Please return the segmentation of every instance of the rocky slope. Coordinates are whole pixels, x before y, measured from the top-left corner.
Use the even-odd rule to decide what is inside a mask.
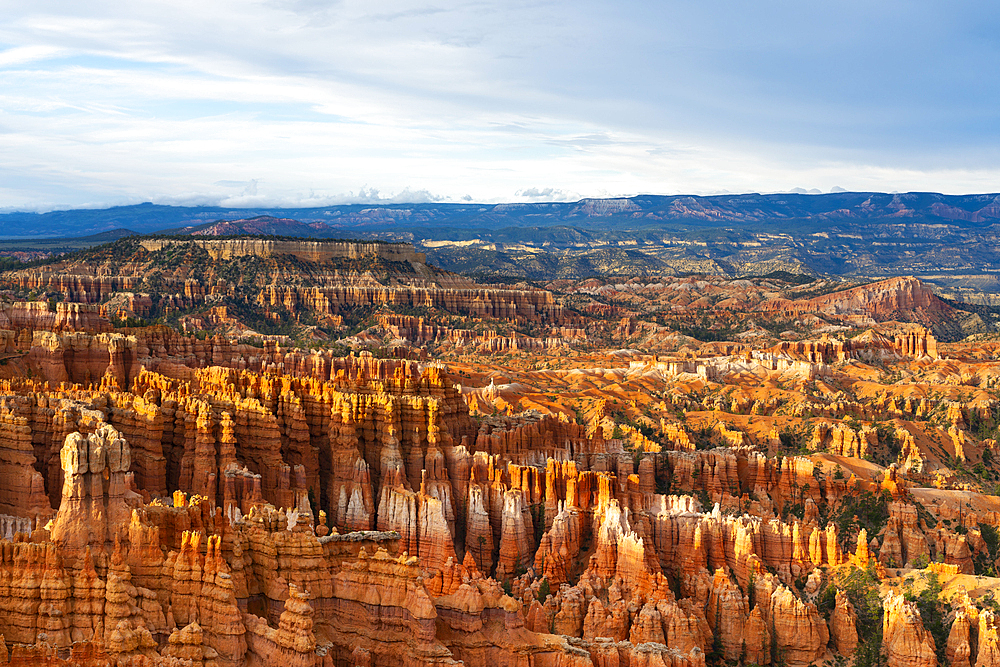
[[[480,311],[476,320],[384,312],[353,336],[358,344],[400,340],[419,360],[300,348],[278,339],[253,342],[220,335],[202,338],[161,325],[111,329],[90,289],[61,292],[67,300],[7,303],[0,329],[0,660],[19,665],[303,666],[470,665],[700,667],[715,664],[807,666],[853,658],[855,665],[1000,665],[995,615],[1000,580],[1000,366],[995,341],[940,342],[921,325],[897,320],[950,312],[908,278],[840,294],[703,280],[576,284],[572,293],[630,314],[561,309],[550,290],[481,286],[476,309],[514,299],[505,317]],[[836,326],[810,338],[805,326],[794,335],[683,342],[669,355],[644,342],[655,338],[655,317],[641,320],[640,312],[705,319],[704,329],[753,313],[761,322],[781,311],[818,329]],[[143,279],[159,255],[173,281],[194,267],[166,256],[207,256],[204,246],[133,249],[90,275],[97,283]],[[417,289],[451,313],[474,307],[454,299],[457,279],[388,272],[373,290]],[[297,264],[270,257],[272,273],[236,284],[257,287],[256,300],[305,288],[305,284],[344,279],[305,263],[290,286],[274,278]],[[154,292],[160,300],[240,294],[211,263],[184,279],[185,292]],[[87,271],[81,260],[47,276],[48,284],[70,285]],[[310,284],[309,289],[347,295],[336,312],[349,318],[359,292]]]
[[[430,309],[465,316],[559,325],[573,322],[547,291],[525,287],[520,289],[482,285],[424,264],[424,257],[405,244],[241,238],[217,240],[130,237],[38,267],[5,273],[1,281],[18,295],[46,294],[58,311],[57,301],[103,305],[103,314],[112,319],[141,321],[159,320],[182,324],[205,325],[234,333],[299,334],[318,331],[325,334],[342,329],[346,318],[359,321],[379,306],[408,310]]]
[[[191,660],[193,664],[442,664],[483,664],[516,656],[530,664],[701,664],[721,658],[803,666],[859,643],[850,601],[840,597],[828,620],[817,605],[822,581],[844,568],[875,562],[867,541],[820,519],[815,509],[835,507],[862,481],[822,472],[809,458],[772,459],[749,447],[696,450],[685,426],[633,453],[591,429],[556,418],[474,422],[461,395],[437,368],[361,357],[339,359],[272,347],[261,357],[257,348],[186,338],[164,331],[96,339],[86,349],[134,347],[134,362],[60,357],[32,345],[31,366],[50,383],[11,379],[5,386],[4,421],[22,428],[2,438],[3,451],[26,451],[22,465],[38,476],[4,506],[8,515],[25,517],[35,530],[10,537],[8,596],[30,599],[61,589],[58,606],[13,607],[2,630],[14,656],[60,646],[121,662]],[[894,535],[873,543],[884,559],[916,560],[922,552],[963,569],[972,562],[967,537],[915,519],[900,468],[879,483],[893,496]],[[895,665],[933,658],[935,647],[917,612],[902,603],[885,607],[883,645]],[[66,384],[75,364],[105,363],[98,385]],[[910,342],[882,349],[897,358],[918,353]],[[749,514],[722,512],[746,502]],[[39,341],[59,334],[35,330]],[[804,506],[804,519],[786,512]]]

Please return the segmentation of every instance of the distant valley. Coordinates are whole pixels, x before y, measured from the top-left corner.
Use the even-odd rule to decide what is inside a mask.
[[[129,233],[162,232],[201,235],[266,234],[307,237],[376,239],[411,242],[434,266],[487,279],[580,279],[595,276],[635,276],[699,274],[727,277],[760,276],[776,271],[867,281],[909,274],[933,285],[940,296],[972,303],[1000,306],[1000,195],[839,193],[820,195],[643,196],[618,199],[589,199],[571,203],[346,205],[309,209],[228,209],[209,207],[175,207],[147,204],[100,210],[59,211],[42,214],[11,213],[0,216],[6,235],[32,239],[0,241],[3,254],[31,251],[45,255],[95,245]]]

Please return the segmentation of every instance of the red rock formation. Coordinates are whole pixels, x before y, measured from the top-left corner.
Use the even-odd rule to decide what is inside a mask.
[[[68,590],[68,582],[53,545],[35,544],[23,542],[0,542],[3,551],[0,566],[0,617],[4,622],[4,636],[10,642],[35,644],[38,632],[53,632],[52,642],[66,644],[66,627],[61,612],[68,611],[68,596],[61,593]],[[39,614],[42,603],[48,607],[51,613]],[[44,595],[48,598],[43,602],[42,582],[48,584]]]
[[[331,270],[331,242],[226,241],[212,241],[220,246],[216,261],[228,256],[231,247],[253,245],[252,250],[239,250],[239,255],[275,252],[264,247],[275,243],[307,258],[303,260],[317,269],[307,281],[299,271],[297,280],[289,281],[278,266],[284,264],[283,255],[268,255],[276,272],[255,284],[235,285],[217,274],[217,264],[209,262],[206,277],[211,286],[189,278],[187,271],[157,267],[161,291],[159,305],[165,311],[189,308],[204,303],[209,294],[244,300],[246,289],[254,289],[253,301],[272,312],[285,311],[294,314],[306,309],[322,321],[354,307],[387,304],[415,307],[430,307],[477,317],[544,322],[551,324],[572,323],[575,318],[565,315],[551,293],[541,290],[478,286],[463,278],[434,272],[424,265],[420,254],[400,250],[403,246],[353,244],[361,249],[349,257],[338,255],[336,261],[346,261],[355,271]],[[177,251],[166,247],[174,241],[146,240],[131,247],[131,259],[111,267],[94,257],[86,263],[64,262],[56,273],[46,269],[32,269],[6,274],[7,283],[16,289],[63,293],[67,301],[96,304],[116,293],[132,293],[152,269],[150,258]],[[79,325],[86,324],[73,309],[78,303],[59,303],[50,318],[37,316],[29,319],[53,328],[60,322]],[[358,274],[365,262],[386,262],[393,275],[384,286],[373,279],[372,273]],[[131,305],[143,314],[153,302],[132,298]],[[186,251],[195,262],[204,260],[198,249],[188,247]],[[46,302],[36,304],[48,316]],[[388,252],[394,259],[382,257]]]
[[[105,332],[113,330],[110,321],[100,315],[100,308],[79,303],[57,302],[51,305],[45,301],[35,301],[31,302],[14,302],[0,309],[0,329],[33,329],[53,331],[72,331]]]
[[[830,633],[838,654],[845,656],[852,656],[858,644],[857,615],[847,595],[841,591],[837,591],[836,596],[835,606],[830,619]]]
[[[0,476],[5,482],[0,488],[0,513],[28,518],[33,520],[37,518],[46,519],[51,513],[51,507],[47,498],[43,478],[33,467],[36,461],[32,445],[32,436],[28,419],[17,414],[6,398],[0,401]]]
[[[490,518],[486,504],[488,495],[484,494],[482,487],[470,484],[467,509],[466,540],[465,549],[467,554],[471,554],[479,570],[485,573],[490,573],[493,568],[493,555],[494,548],[493,533],[490,523]]]
[[[987,610],[979,611],[978,634],[976,656],[976,667],[983,667],[1000,665],[1000,632],[994,612]]]
[[[117,542],[108,573],[106,588],[103,644],[108,652],[115,655],[153,655],[157,645],[145,624],[141,608],[139,604],[140,593],[131,582],[131,573],[124,559],[120,542]]]
[[[831,512],[839,501],[864,489],[892,493],[888,526],[872,544],[862,531],[853,557],[858,565],[911,563],[931,553],[943,555],[949,572],[967,570],[986,547],[975,523],[996,524],[992,514],[962,517],[928,500],[929,472],[939,466],[927,415],[940,413],[970,466],[984,456],[968,425],[992,418],[994,374],[954,359],[935,362],[934,338],[917,329],[893,339],[869,333],[849,340],[791,341],[763,353],[746,342],[687,347],[669,362],[595,350],[556,359],[545,370],[523,354],[488,371],[497,381],[471,393],[454,382],[483,386],[490,380],[464,356],[453,367],[291,348],[270,339],[259,348],[220,337],[203,340],[154,327],[94,333],[33,316],[0,336],[11,374],[36,375],[0,381],[0,474],[1,531],[10,538],[0,561],[0,618],[9,639],[36,645],[26,656],[64,659],[71,643],[93,641],[94,660],[190,661],[215,667],[280,663],[319,665],[437,664],[634,665],[701,665],[717,638],[724,660],[769,663],[773,646],[791,666],[825,659],[830,631],[837,653],[850,653],[857,645],[856,615],[841,594],[827,626],[810,603],[832,569],[846,562]],[[262,286],[257,305],[271,315],[311,313],[328,332],[355,305],[441,305],[451,312],[537,323],[552,340],[649,331],[638,319],[591,325],[579,336],[549,326],[566,315],[547,291],[462,287],[445,276],[409,277],[392,286],[346,272]],[[438,321],[382,313],[372,332],[467,350],[516,351],[549,348],[549,339],[493,333],[500,323],[469,320],[468,334]],[[877,474],[871,464],[838,460],[856,476],[841,480],[829,472],[831,456],[859,457],[880,447],[873,427],[847,424],[895,417],[905,462]],[[44,276],[37,272],[17,280],[51,283],[89,303],[132,285],[136,276]],[[162,302],[167,309],[234,297],[227,282],[172,278]],[[898,609],[887,630],[887,647],[897,664],[923,664],[919,626]],[[954,661],[991,655],[991,621],[977,633],[956,622],[948,649]],[[769,459],[784,427],[800,428],[812,414],[812,454]],[[922,385],[879,386],[876,370],[856,359],[897,364]],[[846,300],[884,314],[896,311],[892,296],[855,294]],[[132,464],[106,464],[112,428],[128,443]],[[104,303],[107,313],[150,309],[141,293]],[[492,409],[501,396],[513,413],[472,418],[464,395]],[[922,525],[913,503],[917,497],[941,525]],[[592,369],[565,371],[567,358],[593,361]],[[42,639],[60,650],[62,658],[43,655]],[[55,502],[61,507],[50,529],[42,527]],[[895,305],[922,307],[915,292]],[[236,308],[202,318],[223,323]],[[942,487],[969,483],[940,475]],[[828,312],[832,323],[857,313]],[[969,531],[945,529],[957,518]],[[624,438],[609,438],[617,419]]]
[[[958,610],[949,633],[945,655],[947,664],[953,667],[971,667],[971,660],[972,656],[970,640],[970,632],[972,625],[966,612]]]
[[[126,495],[125,476],[131,464],[131,452],[127,443],[112,426],[105,424],[88,436],[77,433],[68,435],[60,454],[64,478],[62,498],[59,511],[52,529],[52,538],[69,558],[79,558],[88,546],[98,550],[107,550],[117,537],[123,537],[131,514]]]
[[[817,312],[832,315],[844,315],[862,313],[875,320],[921,321],[913,318],[940,318],[950,314],[951,309],[918,280],[911,277],[885,279],[879,282],[834,293],[809,300],[797,301],[777,300],[766,302],[761,306],[762,310],[773,312],[778,311],[790,314],[795,313]]]
[[[419,566],[415,556],[405,561],[393,559],[384,551],[379,551],[369,558],[362,548],[358,561],[347,563],[333,578],[333,605],[327,614],[326,629],[331,632],[334,643],[349,652],[359,647],[369,651],[377,665],[388,656],[409,655],[434,662],[449,654],[435,639],[434,625],[437,613],[432,600],[418,580]],[[370,634],[370,628],[376,629],[376,634]]]
[[[578,510],[568,509],[561,503],[548,531],[542,537],[535,558],[535,571],[554,586],[571,581],[576,573],[573,566],[576,555],[580,553],[581,537],[580,514]]]
[[[313,630],[313,612],[308,591],[299,590],[295,584],[289,584],[288,595],[277,628],[270,627],[262,620],[251,614],[246,614],[247,630],[247,641],[250,651],[246,663],[248,667],[279,664],[294,667],[311,667],[317,663],[315,654],[316,640]]]
[[[925,630],[918,608],[901,597],[890,592],[884,600],[883,631],[883,649],[887,657],[887,664],[891,667],[936,667],[937,663],[934,640],[929,631]]]
[[[771,608],[770,617],[778,650],[790,666],[805,666],[821,658],[825,651],[829,636],[827,625],[819,615],[814,605],[803,603],[788,589],[782,586],[771,595]]]
[[[502,522],[499,549],[499,555],[496,572],[498,578],[504,579],[517,574],[519,569],[533,566],[533,524],[530,511],[521,492],[516,490],[509,490],[503,496]]]
[[[764,665],[769,663],[771,656],[771,636],[762,612],[761,606],[757,604],[751,612],[746,623],[744,632],[746,649],[745,660],[750,663]]]
[[[739,588],[721,568],[715,574],[706,614],[707,620],[713,631],[720,639],[724,655],[727,660],[738,660],[742,657],[745,638],[745,628],[748,618],[748,601]]]

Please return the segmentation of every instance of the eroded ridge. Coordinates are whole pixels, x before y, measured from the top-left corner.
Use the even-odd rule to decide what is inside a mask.
[[[655,666],[860,664],[1000,665],[995,596],[1000,551],[997,444],[1000,434],[997,343],[987,338],[942,343],[932,329],[950,312],[909,279],[803,299],[764,298],[738,305],[735,283],[718,288],[730,296],[703,307],[717,318],[701,326],[695,299],[679,303],[669,324],[657,301],[708,287],[680,280],[658,291],[648,283],[617,286],[615,303],[581,302],[607,287],[581,283],[560,293],[535,287],[453,286],[424,282],[445,301],[459,288],[487,293],[470,320],[459,303],[414,314],[383,303],[340,340],[354,348],[307,347],[287,338],[186,334],[167,325],[114,327],[108,305],[126,303],[118,285],[95,298],[65,271],[46,277],[69,301],[9,301],[0,337],[0,660],[22,665],[378,666],[393,665]],[[750,327],[726,340],[702,341],[670,327],[688,321],[692,334],[772,311],[790,317],[779,331]],[[173,302],[236,287],[199,280]],[[243,296],[292,293],[273,281]],[[201,246],[141,252],[204,252]],[[133,291],[133,305],[152,296]]]

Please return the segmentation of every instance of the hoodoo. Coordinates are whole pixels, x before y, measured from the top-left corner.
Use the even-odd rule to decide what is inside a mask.
[[[808,665],[883,654],[888,665],[991,665],[997,629],[988,602],[997,560],[998,513],[988,493],[996,475],[1000,370],[993,341],[942,342],[935,333],[951,311],[912,279],[890,281],[814,296],[798,284],[663,278],[662,283],[484,284],[434,268],[407,245],[271,239],[129,238],[90,252],[4,274],[9,296],[0,311],[0,447],[0,628],[11,664],[244,667],[285,663],[302,667],[489,664],[600,666]],[[761,317],[795,318],[716,340]]]

